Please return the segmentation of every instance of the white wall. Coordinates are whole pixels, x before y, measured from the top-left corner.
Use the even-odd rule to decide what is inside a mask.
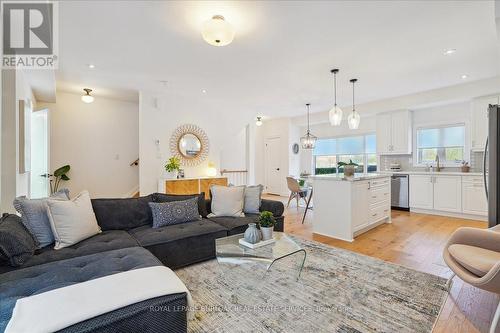
[[[139,155],[138,103],[136,103],[100,97],[96,97],[94,102],[89,104],[83,103],[80,95],[63,92],[57,92],[56,103],[40,103],[36,109],[48,108],[50,115],[50,149],[51,153],[50,164],[51,171],[66,164],[71,165],[70,181],[61,183],[60,187],[68,187],[73,196],[83,190],[88,190],[92,197],[123,197],[129,195],[138,190],[138,166],[129,166]]]
[[[193,124],[198,126],[206,132],[209,140],[209,151],[208,158],[199,165],[192,167],[183,166],[186,177],[193,177],[206,176],[209,162],[213,162],[216,166],[218,172],[222,169],[243,170],[247,168],[247,138],[252,134],[245,132],[249,120],[236,111],[230,115],[221,115],[216,103],[211,103],[181,95],[166,93],[160,93],[148,91],[141,91],[139,105],[139,153],[141,162],[140,175],[140,194],[148,194],[157,191],[159,179],[165,175],[164,166],[166,161],[171,155],[169,144],[170,137],[177,127],[184,124]]]

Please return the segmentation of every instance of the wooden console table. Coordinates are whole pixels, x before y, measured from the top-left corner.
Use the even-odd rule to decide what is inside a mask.
[[[228,186],[228,179],[225,177],[202,177],[200,178],[193,178],[171,179],[160,179],[158,188],[159,187],[158,191],[162,193],[171,194],[192,194],[204,192],[207,199],[210,197],[210,186],[215,185]]]

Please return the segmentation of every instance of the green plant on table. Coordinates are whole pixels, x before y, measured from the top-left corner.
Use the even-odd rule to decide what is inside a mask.
[[[356,163],[354,163],[350,158],[349,163],[346,163],[341,161],[337,163],[338,167],[347,166],[353,166],[357,167],[360,165]]]
[[[168,163],[166,163],[165,168],[166,171],[169,172],[179,171],[181,166],[180,164],[180,160],[178,157],[174,156],[169,158]]]
[[[276,221],[271,211],[264,211],[260,213],[260,214],[258,222],[261,228],[262,227],[267,228],[274,227]]]

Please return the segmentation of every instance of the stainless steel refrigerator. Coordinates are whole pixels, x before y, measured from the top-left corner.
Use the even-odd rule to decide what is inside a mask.
[[[488,200],[488,217],[489,227],[492,227],[500,223],[500,186],[499,182],[500,162],[500,105],[490,105],[488,111],[488,136],[485,149],[483,164],[483,175],[485,186],[486,195]]]

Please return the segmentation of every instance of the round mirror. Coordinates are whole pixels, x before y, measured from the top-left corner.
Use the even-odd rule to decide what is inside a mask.
[[[190,133],[187,133],[182,135],[179,139],[178,144],[178,149],[181,154],[186,158],[195,158],[201,153],[202,149],[202,144],[200,139],[194,134]]]

